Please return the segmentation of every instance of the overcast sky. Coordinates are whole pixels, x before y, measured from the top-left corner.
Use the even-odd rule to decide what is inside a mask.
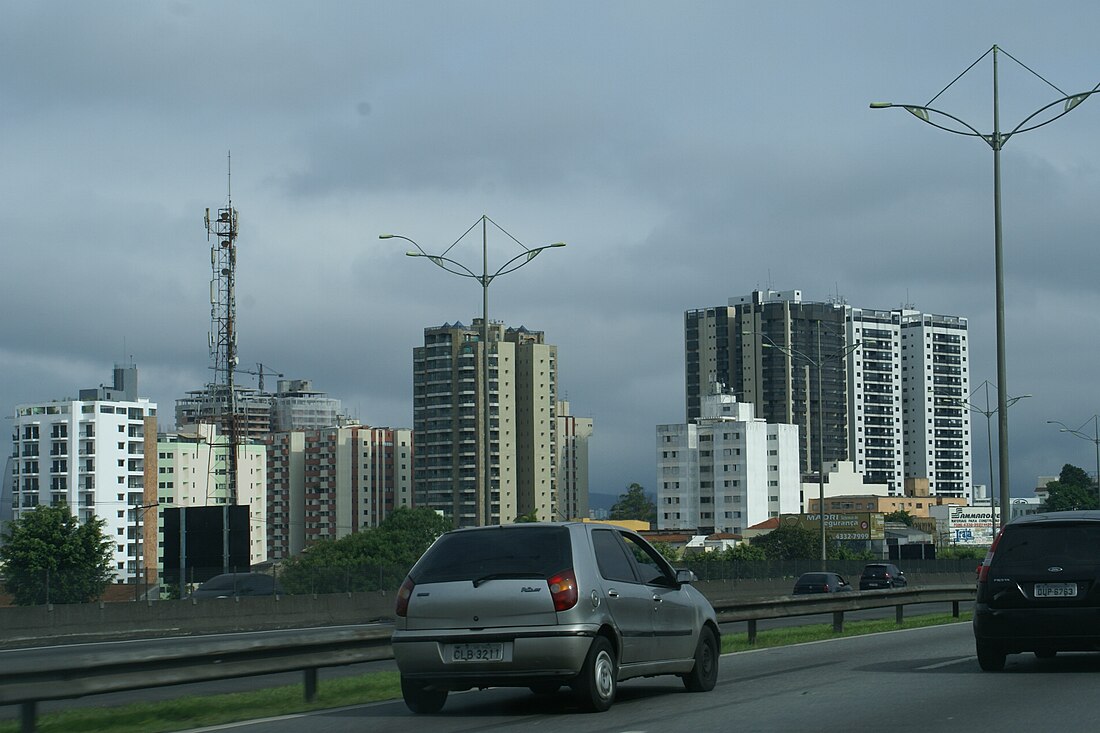
[[[839,296],[854,306],[887,309],[903,306],[970,319],[972,385],[996,381],[992,153],[982,141],[944,133],[899,110],[870,111],[871,100],[925,104],[995,44],[1012,56],[999,55],[1001,124],[1005,131],[1061,95],[1092,89],[1100,80],[1100,4],[1092,2],[557,2],[136,2],[52,3],[7,0],[0,15],[0,411],[10,417],[16,404],[62,398],[110,380],[112,364],[133,359],[140,369],[141,391],[170,423],[175,399],[209,381],[210,259],[202,213],[227,203],[227,153],[232,152],[232,199],[239,212],[238,319],[241,365],[311,380],[367,424],[411,427],[411,358],[427,327],[481,316],[480,286],[405,256],[406,242],[377,239],[383,231],[408,235],[433,253],[447,248],[484,213],[527,246],[568,242],[490,287],[490,318],[542,331],[559,348],[559,389],[577,415],[592,416],[591,491],[618,493],[633,481],[655,489],[655,425],[683,421],[683,312],[765,288],[802,290],[807,301]],[[1012,494],[1025,495],[1068,462],[1095,471],[1095,445],[1058,432],[1047,419],[1078,427],[1100,411],[1096,382],[1099,342],[1100,104],[1100,94],[1057,122],[1009,140],[1002,154],[1008,393],[1033,395],[1011,408]],[[934,102],[984,132],[992,131],[992,62],[988,56]],[[974,479],[988,481],[984,418],[977,414],[973,429]],[[514,242],[490,229],[490,266],[519,252]],[[480,269],[480,237],[471,234],[450,255]]]

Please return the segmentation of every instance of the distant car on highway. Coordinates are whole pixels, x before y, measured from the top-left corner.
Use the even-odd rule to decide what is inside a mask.
[[[853,591],[850,583],[837,573],[831,572],[812,572],[801,575],[797,581],[791,594],[795,595],[821,593],[832,593]]]
[[[1053,512],[1019,517],[1006,525],[995,540],[979,569],[973,625],[977,657],[981,670],[1002,671],[1008,654],[1032,652],[1039,658],[1053,657],[1060,651],[1100,651],[1100,510]]]
[[[462,529],[443,534],[412,568],[398,592],[392,649],[400,674],[403,699],[413,713],[435,713],[443,708],[449,692],[490,686],[527,687],[537,694],[552,694],[563,686],[570,686],[581,706],[591,711],[606,711],[615,700],[618,682],[634,677],[677,674],[689,691],[710,691],[716,684],[720,652],[720,637],[714,610],[705,597],[689,583],[696,578],[689,570],[676,570],[637,533],[607,524],[575,523],[530,523]]]
[[[284,592],[273,576],[261,573],[230,573],[216,576],[198,586],[191,594],[192,598],[201,599],[280,595]]]
[[[904,574],[896,565],[889,563],[872,563],[866,565],[861,575],[859,583],[859,590],[866,590],[903,587],[907,587],[907,579]]]

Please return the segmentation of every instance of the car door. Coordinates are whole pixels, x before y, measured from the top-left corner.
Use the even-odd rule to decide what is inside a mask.
[[[631,552],[631,556],[636,566],[636,571],[649,593],[652,604],[652,621],[653,629],[651,658],[659,660],[685,659],[694,655],[696,642],[695,635],[698,608],[691,595],[692,590],[678,583],[673,569],[655,549],[639,536],[629,532],[620,532],[620,536]]]
[[[655,653],[653,642],[653,595],[648,586],[640,582],[627,548],[614,529],[594,529],[591,536],[598,568],[603,581],[605,601],[621,636],[623,645],[621,662],[625,664],[652,661]]]

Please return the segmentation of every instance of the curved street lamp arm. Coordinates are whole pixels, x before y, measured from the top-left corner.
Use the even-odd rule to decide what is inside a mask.
[[[1100,90],[1100,84],[1091,91],[1066,96],[1044,106],[1027,117],[1008,133],[1002,135],[1002,144],[1015,134],[1034,130],[1046,125],[1066,115],[1093,94]],[[1065,104],[1064,109],[1058,114],[1038,124],[1028,127],[1024,127],[1027,123],[1042,113],[1059,104]]]
[[[404,235],[392,234],[381,234],[379,239],[401,239],[416,247],[416,252],[406,252],[407,256],[426,258],[440,268],[450,273],[480,281],[482,278],[461,263],[442,255],[432,255],[428,253],[414,240]]]
[[[885,103],[871,103],[870,109],[901,108],[906,110],[925,123],[942,130],[955,134],[966,136],[977,137],[990,143],[989,136],[982,133],[964,120],[944,111],[938,109],[920,105]],[[938,123],[929,118],[928,111],[950,119],[967,128],[968,132],[952,128]]]
[[[519,269],[528,263],[544,250],[551,248],[563,247],[565,244],[561,242],[526,250],[511,258],[498,268],[496,272],[486,276],[486,283],[490,282],[497,277],[514,271]],[[518,259],[522,261],[512,266]]]
[[[760,332],[758,335],[767,340],[769,342],[761,345],[768,348],[774,348],[792,358],[796,357],[801,358],[808,362],[811,366],[818,367],[818,362],[808,355],[796,349],[776,344],[772,338]]]

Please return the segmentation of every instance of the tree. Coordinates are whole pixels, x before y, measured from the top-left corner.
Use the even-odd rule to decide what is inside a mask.
[[[767,560],[819,559],[821,555],[820,536],[818,532],[795,525],[787,525],[783,524],[769,533],[756,537],[751,542],[752,546],[761,548]]]
[[[619,496],[619,500],[612,506],[609,515],[611,520],[634,520],[648,522],[652,527],[657,521],[657,511],[656,506],[646,494],[644,489],[639,483],[631,483],[627,491]]]
[[[1046,511],[1057,511],[1093,509],[1100,508],[1100,501],[1088,475],[1083,469],[1065,463],[1057,481],[1049,482],[1046,487],[1048,494],[1044,505]]]
[[[284,562],[278,574],[281,583],[288,593],[322,593],[379,590],[399,584],[404,574],[439,536],[454,527],[450,520],[427,508],[398,508],[376,527],[351,534],[335,540],[323,540],[309,546],[306,550]]]
[[[909,512],[904,509],[893,511],[884,515],[884,521],[891,522],[898,522],[910,527],[913,525],[913,519]]]
[[[7,524],[0,547],[0,570],[4,575],[6,588],[18,606],[51,603],[86,603],[98,598],[114,577],[111,541],[103,535],[104,520],[95,517],[81,525],[66,505],[52,506],[41,505]]]

